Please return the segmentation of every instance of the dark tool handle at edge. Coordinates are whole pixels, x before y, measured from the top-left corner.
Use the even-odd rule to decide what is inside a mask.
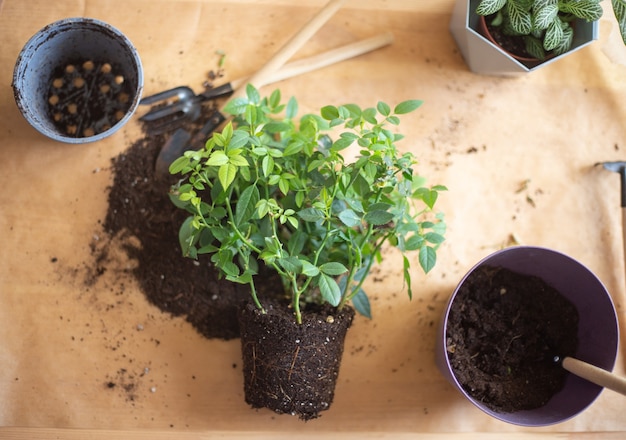
[[[159,153],[155,163],[155,173],[160,176],[165,176],[169,174],[169,166],[174,160],[181,156],[185,148],[189,143],[191,136],[189,132],[182,128],[178,128],[164,144]]]
[[[621,199],[621,206],[622,208],[626,207],[626,165],[619,168],[620,179]]]
[[[226,119],[224,115],[219,111],[215,111],[208,120],[192,138],[189,132],[181,128],[177,129],[160,151],[155,164],[155,172],[159,175],[163,176],[169,174],[169,167],[173,161],[182,155],[186,151],[193,149],[197,150],[203,147],[210,134],[220,126]]]
[[[200,149],[206,142],[210,134],[218,128],[226,119],[226,118],[221,112],[216,110],[207,121],[194,136],[192,139],[190,148],[195,149]]]
[[[206,100],[216,99],[222,97],[232,94],[235,91],[231,82],[212,88],[198,95],[203,101]]]

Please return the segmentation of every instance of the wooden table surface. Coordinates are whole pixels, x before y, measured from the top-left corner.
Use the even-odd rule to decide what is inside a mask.
[[[622,438],[626,429],[623,397],[607,390],[582,414],[565,423],[543,428],[521,428],[489,418],[461,397],[443,378],[434,364],[435,329],[447,299],[462,276],[481,258],[515,240],[520,243],[554,248],[583,262],[603,281],[612,295],[624,330],[624,267],[618,175],[593,166],[597,161],[626,160],[626,86],[625,49],[617,40],[611,10],[601,21],[599,41],[530,75],[507,79],[475,75],[468,70],[448,30],[454,0],[351,0],[298,52],[295,59],[391,30],[396,41],[387,48],[276,84],[285,96],[297,96],[302,114],[325,105],[353,102],[366,106],[415,98],[425,100],[421,109],[403,118],[401,148],[415,152],[420,159],[419,172],[449,188],[440,201],[450,229],[435,270],[427,276],[414,274],[413,301],[407,299],[396,255],[390,251],[379,272],[385,283],[369,281],[374,319],[358,318],[349,333],[334,404],[318,419],[304,423],[293,417],[250,408],[244,403],[238,341],[207,340],[196,333],[184,319],[168,316],[149,304],[133,279],[118,277],[133,262],[118,254],[120,273],[107,273],[91,286],[84,282],[94,258],[89,245],[96,242],[107,207],[107,188],[111,183],[110,161],[141,136],[136,119],[110,138],[90,145],[65,145],[48,140],[29,126],[16,109],[10,85],[14,63],[22,46],[38,29],[58,19],[79,15],[101,19],[122,30],[138,48],[145,71],[145,95],[184,83],[200,91],[208,71],[217,66],[217,50],[226,53],[226,80],[251,74],[320,8],[325,0],[3,0],[0,11],[0,323],[0,439],[139,439],[278,438],[331,436],[335,438],[416,438],[425,433],[436,439]],[[624,345],[622,341],[615,371],[624,375]],[[133,382],[131,387],[106,388],[109,380]]]

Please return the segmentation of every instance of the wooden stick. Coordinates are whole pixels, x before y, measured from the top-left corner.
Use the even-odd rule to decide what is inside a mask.
[[[599,386],[610,389],[626,396],[626,378],[622,377],[593,365],[577,359],[569,357],[565,357],[562,362],[562,366],[568,371]]]
[[[321,10],[273,56],[253,75],[249,78],[248,82],[258,88],[260,84],[264,84],[267,80],[268,76],[275,72],[281,67],[318,31],[335,13],[346,0],[330,0],[322,10]],[[232,99],[243,96],[245,96],[245,87],[241,87],[233,94]]]
[[[286,64],[277,71],[266,76],[264,83],[254,84],[257,88],[306,73],[361,55],[393,43],[393,36],[389,31],[379,35],[342,46],[314,56],[309,57]],[[238,90],[244,85],[250,82],[250,77],[234,79],[230,83],[234,90]]]

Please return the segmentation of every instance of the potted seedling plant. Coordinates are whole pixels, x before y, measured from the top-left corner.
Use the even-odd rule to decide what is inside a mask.
[[[189,151],[172,163],[169,172],[183,176],[172,190],[172,201],[191,213],[180,229],[180,241],[186,257],[209,254],[213,263],[229,281],[249,285],[252,300],[240,308],[239,315],[243,359],[245,399],[254,407],[266,407],[280,413],[293,413],[306,420],[316,417],[332,403],[345,335],[356,311],[371,317],[370,303],[362,286],[373,265],[381,260],[383,245],[388,244],[401,250],[405,285],[411,297],[411,251],[415,251],[421,269],[428,273],[436,263],[436,250],[444,240],[445,226],[442,215],[432,211],[443,186],[426,187],[424,179],[415,173],[416,159],[411,153],[400,153],[395,144],[403,137],[388,127],[400,124],[399,116],[417,109],[422,102],[410,99],[392,108],[381,101],[376,107],[363,109],[356,105],[326,106],[317,114],[307,114],[297,120],[298,103],[293,97],[283,104],[278,89],[264,99],[253,86],[248,86],[245,97],[232,100],[224,110],[235,117],[220,133],[214,133],[201,151]],[[265,275],[268,269],[278,274],[283,285],[267,285]],[[359,152],[352,162],[342,155],[355,149]]]
[[[512,74],[531,71],[566,54],[585,46],[597,38],[598,30],[598,20],[603,16],[602,0],[457,0],[451,23],[451,30],[470,68],[477,73],[504,74]],[[626,0],[612,0],[612,7],[622,38],[626,43]]]

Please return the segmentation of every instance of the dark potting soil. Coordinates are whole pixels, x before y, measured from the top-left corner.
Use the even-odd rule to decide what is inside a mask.
[[[245,401],[254,408],[268,408],[276,412],[296,415],[303,420],[318,418],[320,412],[328,409],[332,402],[342,356],[345,336],[352,322],[355,313],[352,308],[346,307],[340,312],[329,306],[308,305],[303,314],[303,324],[297,324],[292,310],[286,304],[268,301],[265,314],[261,313],[255,306],[249,303],[240,309],[239,318],[241,332]]]
[[[489,17],[487,17],[487,27],[491,35],[495,42],[507,52],[523,58],[535,58],[527,52],[523,38],[519,36],[513,36],[504,34],[500,27],[491,26]]]
[[[49,112],[52,119],[60,131],[72,137],[89,137],[105,131],[109,129],[122,119],[130,107],[133,96],[130,84],[126,81],[119,68],[104,61],[88,60],[74,60],[62,66],[59,66],[54,70],[48,93]]]
[[[154,172],[156,158],[166,136],[144,137],[112,160],[113,181],[108,198],[108,208],[104,224],[105,231],[111,236],[118,238],[129,257],[136,261],[133,274],[146,298],[161,310],[177,316],[183,316],[203,335],[208,338],[233,339],[239,335],[235,306],[249,296],[248,289],[220,278],[218,272],[206,256],[201,256],[196,260],[184,257],[178,240],[178,230],[188,213],[175,207],[168,197],[169,188],[176,180],[176,176],[169,176],[164,180],[158,180]]]
[[[577,346],[578,313],[573,304],[552,287],[539,278],[520,274],[503,268],[482,266],[470,275],[461,287],[450,310],[446,337],[448,356],[455,376],[467,393],[496,412],[507,413],[537,408],[546,404],[555,393],[562,389],[567,373],[559,364],[554,362],[554,356],[574,356]]]

